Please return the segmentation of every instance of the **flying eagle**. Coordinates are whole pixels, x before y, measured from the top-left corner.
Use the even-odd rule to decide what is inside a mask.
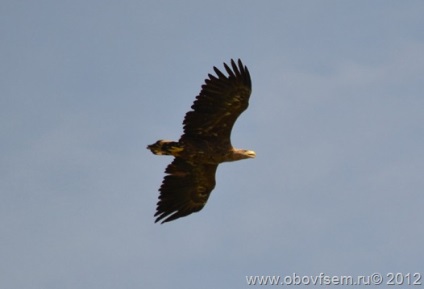
[[[232,147],[230,136],[232,128],[236,120],[243,111],[247,109],[251,90],[251,81],[249,72],[239,59],[237,64],[231,59],[231,68],[224,63],[227,76],[214,66],[216,76],[209,74],[199,94],[191,107],[192,111],[187,112],[183,123],[184,131],[178,142],[165,140],[160,140],[147,147],[155,155],[171,155],[175,157],[173,161],[165,170],[166,175],[159,190],[160,194],[155,215],[157,222],[161,220],[165,223],[201,210],[206,203],[211,192],[215,186],[215,175],[217,168],[220,163],[255,157],[255,152],[251,150],[237,149]]]

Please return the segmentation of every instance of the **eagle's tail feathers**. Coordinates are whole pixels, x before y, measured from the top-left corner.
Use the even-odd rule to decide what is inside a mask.
[[[160,140],[155,143],[151,145],[148,145],[147,148],[150,149],[153,154],[158,155],[169,155],[178,156],[178,155],[183,149],[178,142],[171,141],[165,140]]]

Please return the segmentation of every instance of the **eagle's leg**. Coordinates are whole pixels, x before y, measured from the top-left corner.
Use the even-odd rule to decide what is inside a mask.
[[[169,155],[178,156],[181,151],[183,151],[183,147],[177,142],[165,140],[158,140],[157,142],[151,145],[148,145],[147,148],[150,149],[153,154],[158,155]]]

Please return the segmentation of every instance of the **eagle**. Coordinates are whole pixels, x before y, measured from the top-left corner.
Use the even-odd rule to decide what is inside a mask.
[[[192,106],[192,110],[186,113],[183,123],[183,133],[178,141],[160,140],[146,147],[155,155],[171,155],[175,157],[165,170],[165,176],[159,190],[160,194],[155,215],[155,222],[165,223],[191,214],[200,211],[205,205],[216,183],[215,176],[217,168],[220,163],[252,158],[256,156],[253,150],[237,149],[232,146],[230,136],[235,122],[242,112],[248,108],[248,103],[252,88],[249,71],[240,59],[236,62],[231,58],[231,67],[224,62],[224,67],[228,76],[215,67],[213,68],[216,75],[209,74]]]

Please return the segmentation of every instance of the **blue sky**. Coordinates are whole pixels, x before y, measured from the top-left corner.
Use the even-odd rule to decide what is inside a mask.
[[[68,1],[2,1],[0,5],[0,131],[0,273],[0,288],[41,288],[247,288],[245,275],[313,275],[322,272],[329,275],[366,275],[375,272],[423,272],[424,166],[424,36],[424,1]],[[232,58],[241,58],[251,72],[253,88],[249,109],[240,117],[233,131],[232,140],[235,146],[257,151],[256,159],[224,164],[217,169],[217,185],[204,209],[200,212],[164,225],[154,224],[154,214],[163,171],[172,158],[153,156],[145,147],[159,139],[178,139],[182,131],[182,121],[208,73]]]

